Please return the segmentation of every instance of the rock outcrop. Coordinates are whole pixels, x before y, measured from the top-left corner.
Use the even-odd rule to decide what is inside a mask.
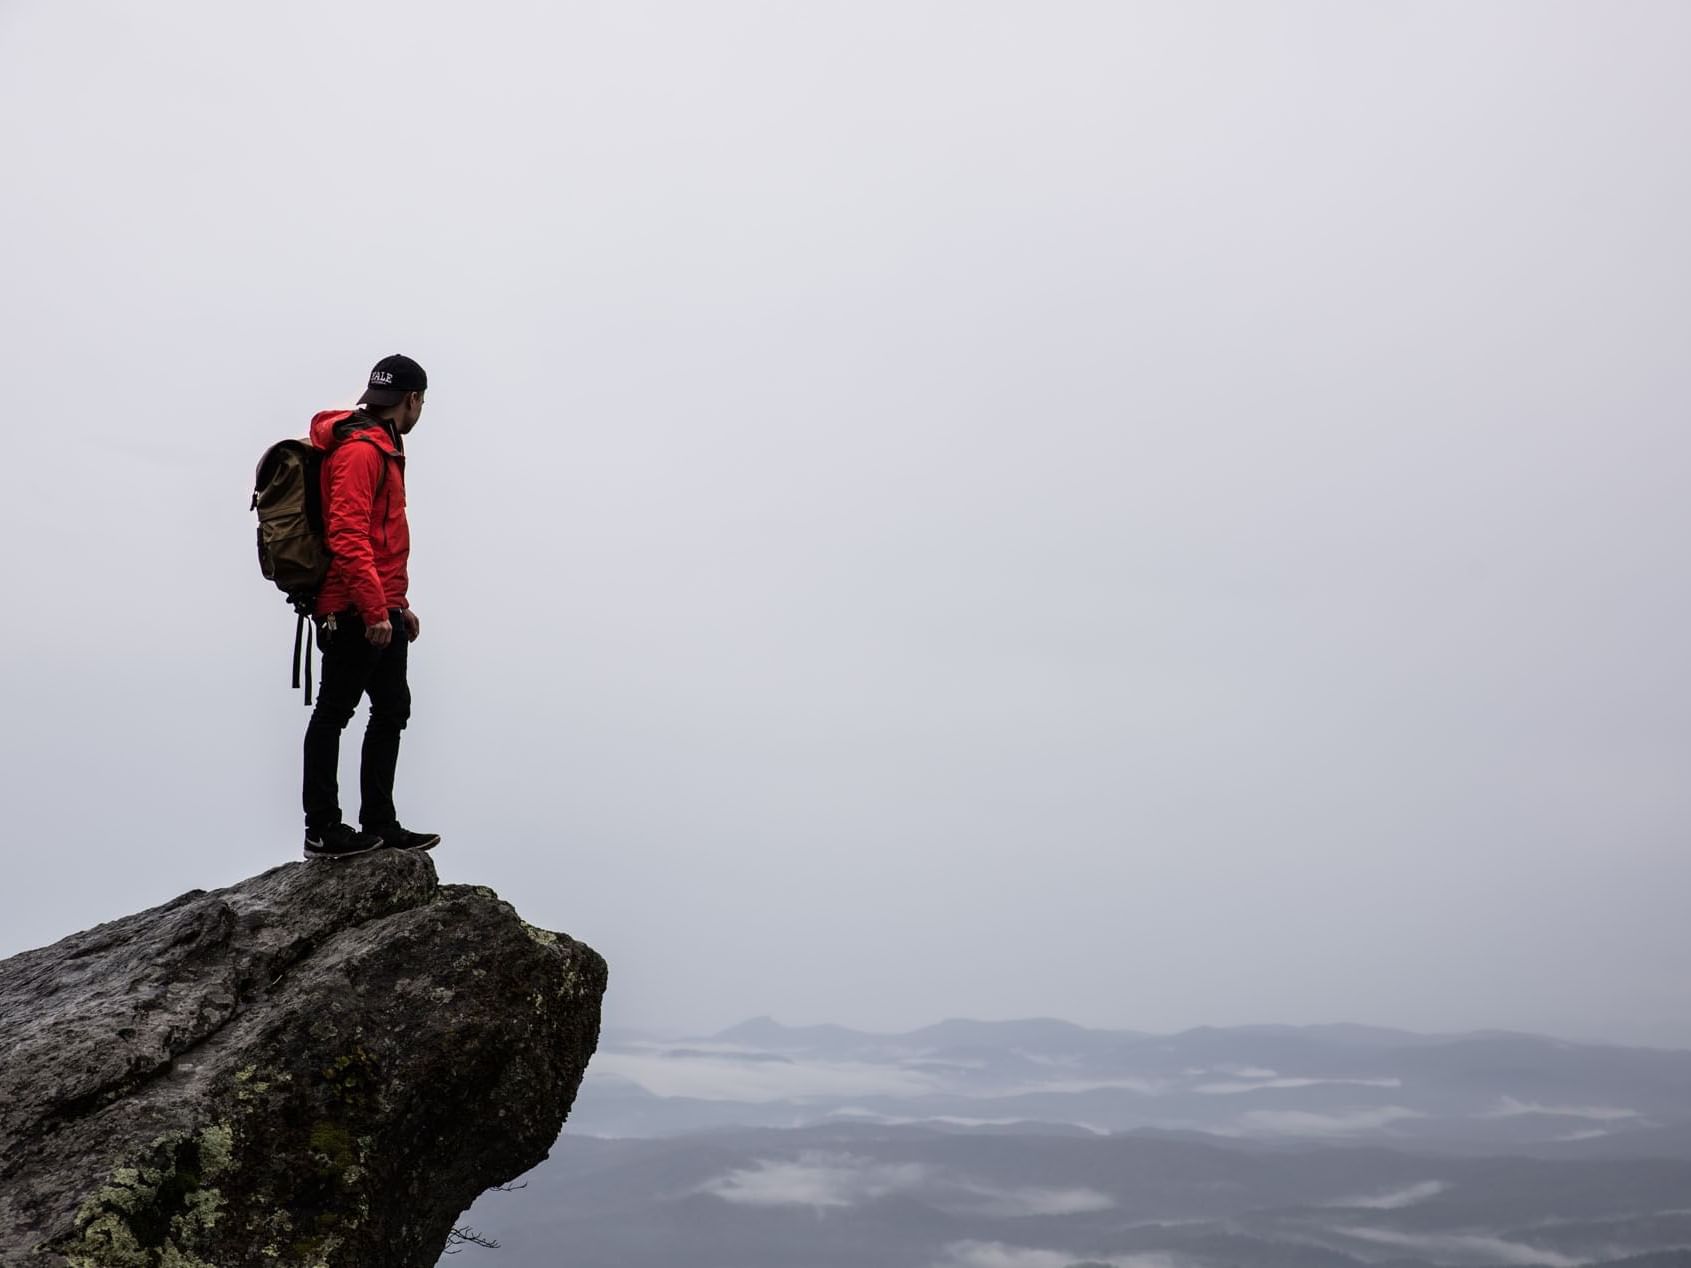
[[[538,1164],[557,1137],[596,1042],[607,967],[597,952],[565,936],[529,927],[489,889],[440,885],[426,855],[386,851],[346,861],[287,864],[225,890],[199,892],[0,962],[0,1265],[59,1268],[430,1268],[460,1213],[479,1193]]]

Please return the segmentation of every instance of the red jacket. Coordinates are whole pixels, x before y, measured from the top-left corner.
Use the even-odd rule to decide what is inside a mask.
[[[309,434],[314,445],[326,451],[321,468],[321,488],[326,540],[332,558],[314,610],[320,616],[355,608],[367,625],[388,619],[389,608],[407,608],[409,538],[404,483],[404,454],[396,435],[380,420],[361,418],[356,410],[332,410],[316,414]]]

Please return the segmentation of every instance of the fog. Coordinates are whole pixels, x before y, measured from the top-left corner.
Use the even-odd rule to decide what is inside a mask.
[[[609,1025],[704,1031],[756,1013],[890,1030],[949,1016],[1054,1016],[1115,1028],[1344,1020],[1442,1031],[1481,1026],[1691,1047],[1687,579],[1691,9],[1671,3],[915,3],[86,5],[0,3],[0,418],[4,431],[0,955],[299,856],[300,697],[288,690],[293,614],[257,571],[247,499],[260,450],[358,393],[375,359],[402,350],[429,369],[428,407],[409,443],[415,710],[399,765],[401,817],[442,835],[441,876],[492,885],[531,921],[582,937],[610,959]]]

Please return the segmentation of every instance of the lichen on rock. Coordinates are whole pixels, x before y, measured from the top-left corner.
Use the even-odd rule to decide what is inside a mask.
[[[145,1160],[115,1168],[108,1182],[78,1208],[75,1219],[77,1235],[62,1251],[71,1268],[143,1268],[155,1263],[183,1268],[210,1268],[191,1251],[214,1232],[224,1199],[212,1182],[231,1165],[232,1138],[228,1127],[213,1125],[192,1138],[168,1134],[151,1142]]]

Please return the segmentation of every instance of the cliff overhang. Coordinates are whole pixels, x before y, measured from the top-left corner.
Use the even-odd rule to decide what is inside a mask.
[[[596,1044],[607,965],[584,943],[528,925],[488,888],[439,884],[427,855],[387,850],[352,860],[287,864],[226,889],[189,895],[0,962],[0,1266],[15,1268],[419,1268],[435,1263],[460,1212],[484,1191],[541,1162],[561,1128]]]

